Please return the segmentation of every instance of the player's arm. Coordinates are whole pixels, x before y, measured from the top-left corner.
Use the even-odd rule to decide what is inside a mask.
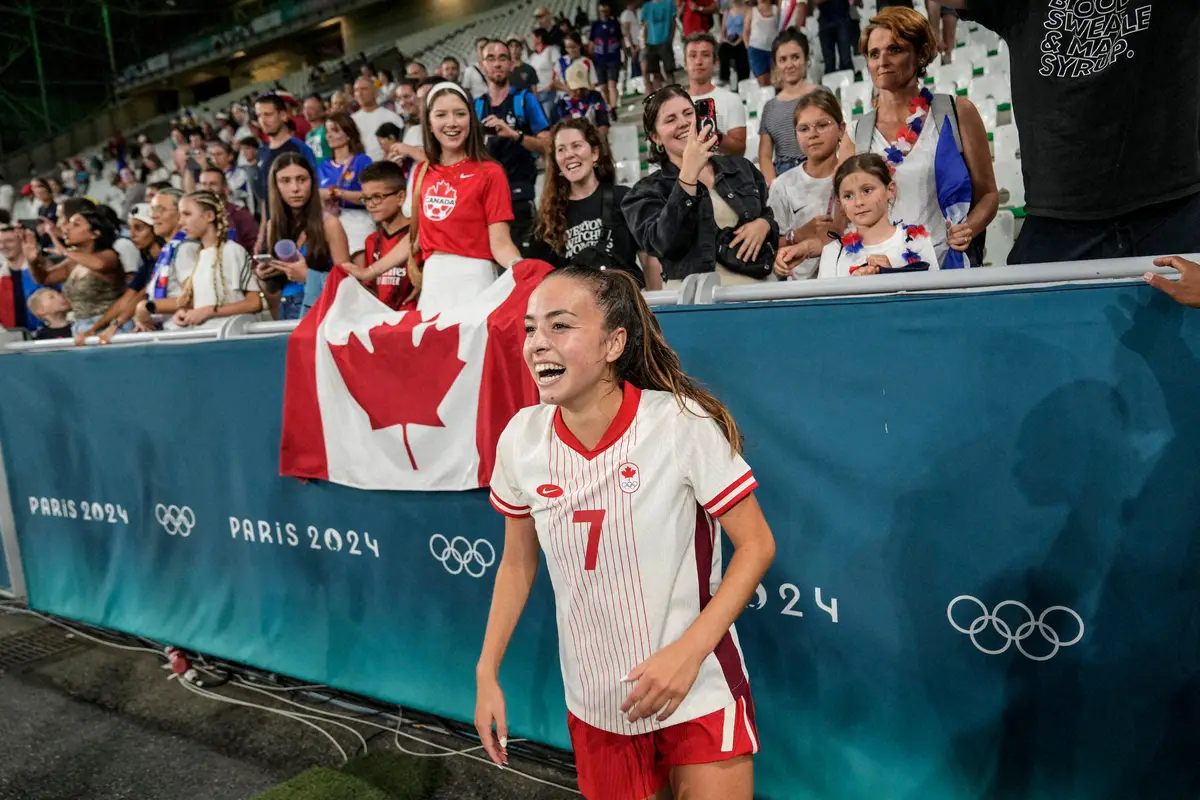
[[[504,548],[497,571],[492,600],[480,658],[476,667],[477,697],[475,724],[485,750],[496,764],[506,764],[507,725],[503,695],[499,687],[498,674],[503,657],[528,599],[538,569],[539,547],[533,518],[527,517],[507,517]]]

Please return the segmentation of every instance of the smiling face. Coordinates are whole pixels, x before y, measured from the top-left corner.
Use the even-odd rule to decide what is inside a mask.
[[[279,169],[276,175],[276,187],[284,203],[292,209],[302,209],[308,201],[312,190],[312,180],[308,171],[296,164],[292,164]]]
[[[801,46],[793,42],[787,42],[779,46],[775,56],[775,65],[779,72],[781,78],[785,84],[794,85],[801,83],[805,80],[808,66],[807,59]]]
[[[669,156],[676,160],[681,159],[690,130],[695,124],[695,110],[693,105],[687,98],[675,96],[663,103],[658,112],[653,136],[653,140],[665,148]]]
[[[453,61],[447,60],[441,64],[441,74],[447,81],[458,82],[460,69],[459,64]]]
[[[463,98],[453,91],[443,91],[436,96],[429,112],[429,122],[432,133],[441,146],[444,152],[460,152],[464,148],[470,127],[470,112]]]
[[[896,187],[893,182],[885,186],[876,175],[859,171],[846,176],[839,186],[839,199],[850,221],[854,222],[860,232],[876,224],[887,215],[889,203],[896,197]]]
[[[397,104],[402,115],[407,118],[417,117],[418,109],[417,94],[413,87],[407,84],[401,84],[395,89],[394,96]]]
[[[557,133],[555,140],[555,159],[560,172],[569,182],[575,184],[587,181],[594,171],[601,154],[588,143],[582,132],[571,128],[564,128]]]
[[[330,120],[325,123],[326,140],[331,149],[336,149],[345,146],[348,142],[348,138],[342,128],[335,122]]]
[[[538,386],[541,402],[563,406],[586,404],[591,396],[612,380],[612,365],[625,349],[626,331],[622,328],[606,331],[605,319],[588,285],[580,280],[567,277],[550,277],[531,294],[525,319],[526,335],[523,351],[526,363]]]
[[[885,91],[893,91],[905,88],[916,79],[917,67],[916,53],[911,44],[895,37],[891,31],[885,28],[877,28],[871,32],[868,40],[867,59],[868,71],[876,88]]]

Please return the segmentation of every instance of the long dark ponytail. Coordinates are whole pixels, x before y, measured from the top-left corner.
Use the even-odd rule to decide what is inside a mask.
[[[633,277],[621,270],[598,270],[586,267],[572,266],[551,273],[546,279],[569,278],[585,283],[590,289],[605,318],[606,329],[610,331],[623,328],[627,335],[624,350],[613,365],[614,377],[617,382],[628,382],[640,389],[671,392],[682,407],[685,400],[691,400],[719,425],[734,452],[742,452],[742,436],[729,410],[715,397],[684,372],[678,355],[666,342],[657,319],[645,301]]]

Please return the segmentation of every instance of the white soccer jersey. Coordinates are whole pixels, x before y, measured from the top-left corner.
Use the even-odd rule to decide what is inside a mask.
[[[684,411],[670,392],[642,391],[626,383],[621,408],[602,440],[590,452],[569,432],[556,406],[542,405],[524,409],[513,418],[499,440],[491,487],[492,505],[510,517],[533,517],[555,592],[561,663],[568,709],[583,722],[607,731],[631,736],[685,722],[728,707],[749,695],[749,683],[738,639],[732,627],[702,665],[694,685],[675,713],[662,724],[652,717],[631,724],[619,709],[633,685],[621,679],[655,652],[679,639],[716,592],[723,572],[717,519],[749,494],[757,484],[746,462],[732,451],[718,424],[692,403]]]

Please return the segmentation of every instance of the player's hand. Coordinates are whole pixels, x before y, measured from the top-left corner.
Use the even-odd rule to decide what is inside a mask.
[[[660,650],[630,672],[626,680],[635,683],[620,709],[631,722],[656,715],[659,721],[664,721],[674,713],[693,685],[706,654],[696,652],[680,640]]]
[[[1180,278],[1177,282],[1152,272],[1145,273],[1144,279],[1153,286],[1162,291],[1183,305],[1200,309],[1200,264],[1175,256],[1157,258],[1153,261],[1156,266],[1175,268],[1180,274]]]
[[[508,735],[506,720],[505,700],[497,679],[493,677],[477,678],[477,695],[474,722],[482,745],[493,762],[500,766],[505,766],[509,763],[506,748]],[[495,730],[493,734],[493,723]]]

